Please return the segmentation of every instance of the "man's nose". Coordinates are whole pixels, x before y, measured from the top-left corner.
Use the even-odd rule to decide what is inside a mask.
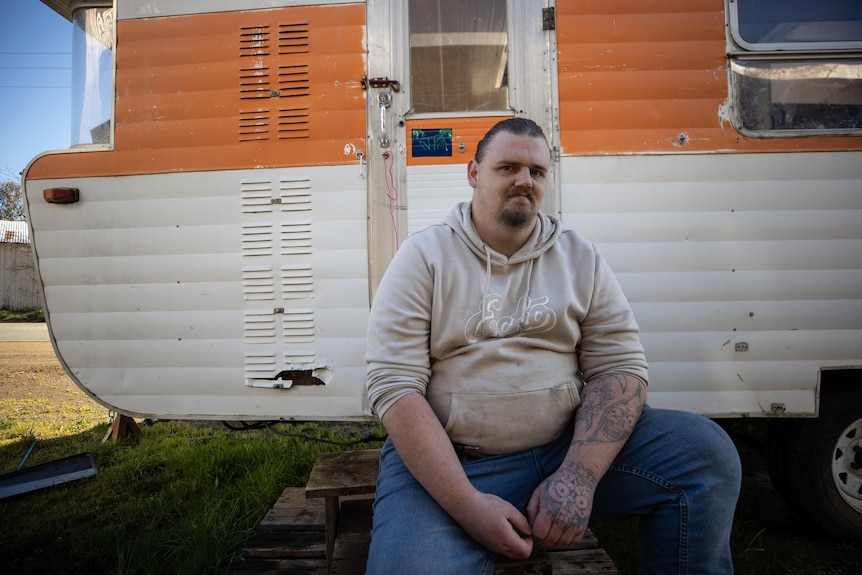
[[[519,169],[516,175],[516,179],[515,184],[518,187],[533,188],[533,180],[531,172],[529,168],[524,167]]]

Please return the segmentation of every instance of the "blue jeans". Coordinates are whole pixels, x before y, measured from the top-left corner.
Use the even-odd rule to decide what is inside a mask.
[[[631,436],[596,490],[592,518],[603,522],[639,516],[639,564],[643,574],[725,574],[733,572],[729,540],[741,478],[741,468],[736,448],[721,428],[707,418],[687,412],[645,408]],[[367,575],[492,574],[496,556],[472,540],[427,493],[406,468],[391,442],[387,440],[381,454]],[[546,446],[520,452],[464,462],[464,470],[477,490],[497,495],[523,510],[536,486],[559,466],[567,452],[572,430],[571,426],[567,433]]]

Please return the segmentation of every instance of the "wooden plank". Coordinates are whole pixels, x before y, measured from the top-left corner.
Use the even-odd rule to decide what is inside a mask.
[[[600,549],[588,549],[557,551],[549,552],[553,566],[552,575],[617,575],[616,566],[604,550]]]
[[[354,493],[341,499],[337,522],[338,528],[333,551],[331,575],[364,575],[372,523],[373,486],[376,482],[378,449],[346,454],[327,454],[318,475],[316,484],[312,484],[312,494],[318,498],[308,498],[308,488],[286,488],[273,507],[261,522],[257,532],[246,544],[240,557],[231,567],[228,575],[264,575],[288,573],[299,575],[324,575],[326,571],[326,549],[323,530],[324,516],[324,497],[336,498],[333,493],[341,495],[348,491]],[[538,545],[532,556],[525,561],[498,560],[494,575],[617,575],[617,569],[590,530],[579,543],[560,549],[545,549]]]
[[[295,531],[291,532],[279,531],[263,531],[256,534],[245,543],[242,554],[245,559],[282,559],[305,558],[325,558],[325,543],[323,533],[319,531]]]
[[[272,560],[245,562],[237,561],[232,565],[228,575],[326,575],[325,559],[296,559],[292,560]]]
[[[366,494],[375,492],[379,465],[379,449],[320,454],[314,465],[305,488],[306,497],[311,498]]]
[[[498,558],[495,565],[494,575],[552,575],[553,571],[552,561],[547,550],[537,545],[528,559],[524,560],[515,560],[504,558]]]
[[[304,488],[289,488],[285,489],[270,511],[265,516],[258,527],[259,531],[289,531],[310,530],[323,531],[325,522],[324,505],[322,500],[307,500]]]

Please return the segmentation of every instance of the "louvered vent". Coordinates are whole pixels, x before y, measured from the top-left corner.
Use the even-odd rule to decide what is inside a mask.
[[[245,301],[272,301],[275,297],[275,279],[273,275],[273,270],[271,266],[247,266],[242,269],[243,279],[243,295]]]
[[[273,89],[269,66],[267,64],[270,54],[270,26],[241,27],[239,41],[241,61],[248,63],[240,69],[239,79],[240,83],[240,101],[255,101],[257,105],[246,107],[240,110],[239,125],[239,141],[268,140],[271,122],[269,99]]]
[[[271,180],[248,180],[241,183],[241,189],[242,211],[245,214],[258,213],[271,213],[273,201],[273,189]]]
[[[314,341],[314,314],[312,309],[301,310],[300,308],[295,310],[288,310],[284,312],[282,325],[284,340],[287,343],[309,343]]]
[[[315,350],[315,312],[311,305],[314,296],[313,251],[312,184],[308,177],[285,177],[276,181],[265,178],[250,178],[240,182],[242,221],[241,229],[242,277],[243,298],[245,302],[244,330],[246,385],[257,387],[280,387],[286,389],[293,385],[318,384],[324,381]]]
[[[244,335],[246,342],[262,344],[265,343],[275,343],[276,329],[276,321],[275,316],[271,311],[256,310],[245,312]],[[274,358],[276,356],[270,355]]]
[[[281,268],[281,280],[283,292],[284,300],[293,299],[310,298],[313,294],[313,289],[312,270],[310,265],[286,265]]]
[[[240,68],[239,74],[241,107],[239,113],[239,141],[246,142],[279,139],[309,138],[310,134],[309,100],[311,89],[308,59],[309,49],[309,24],[305,23],[278,24],[277,37],[273,43],[271,27],[266,25],[240,28],[240,51],[241,61],[247,63]]]

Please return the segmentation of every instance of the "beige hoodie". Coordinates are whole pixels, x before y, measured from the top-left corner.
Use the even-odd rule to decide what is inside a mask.
[[[454,443],[468,446],[481,455],[507,453],[542,445],[555,439],[573,418],[584,382],[609,372],[625,372],[647,382],[647,365],[632,312],[613,274],[594,246],[571,230],[563,231],[556,219],[542,215],[530,240],[510,258],[493,251],[481,241],[471,221],[469,203],[460,204],[441,222],[409,237],[397,252],[378,288],[371,311],[367,342],[367,383],[370,402],[379,416],[404,395],[418,392],[425,396]]]

